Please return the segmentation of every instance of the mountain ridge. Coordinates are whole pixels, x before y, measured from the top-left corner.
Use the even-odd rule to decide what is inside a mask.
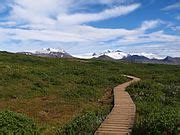
[[[33,52],[17,52],[20,54],[30,55],[44,57],[61,58],[73,58],[73,56],[68,53],[64,50],[62,49],[48,48],[43,48],[42,50]]]
[[[42,50],[33,52],[19,52],[17,53],[28,55],[38,56],[43,57],[63,58],[72,58],[89,59],[105,60],[112,61],[122,61],[138,63],[146,63],[163,64],[171,64],[180,65],[180,57],[174,57],[174,58],[169,56],[163,57],[161,57],[157,55],[150,53],[143,53],[145,52],[139,53],[126,53],[122,51],[118,50],[107,50],[99,54],[95,53],[79,56],[72,55],[68,53],[64,50],[63,49],[49,48],[43,48]]]

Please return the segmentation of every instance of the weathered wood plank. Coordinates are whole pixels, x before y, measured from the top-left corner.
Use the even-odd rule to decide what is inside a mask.
[[[131,76],[125,76],[133,80],[130,81],[122,84],[114,88],[114,106],[112,110],[109,115],[107,115],[106,119],[101,124],[95,133],[95,135],[127,135],[131,134],[131,130],[134,122],[135,117],[136,107],[131,98],[129,94],[125,91],[124,91],[126,88],[127,87],[133,83],[138,81],[141,79]]]

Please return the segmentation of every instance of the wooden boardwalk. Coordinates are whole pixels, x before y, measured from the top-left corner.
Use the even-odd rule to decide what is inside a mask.
[[[141,79],[131,76],[125,76],[133,80],[130,81],[122,84],[114,88],[114,106],[111,112],[110,113],[99,127],[95,133],[95,135],[127,135],[131,134],[131,131],[133,126],[135,115],[136,109],[135,105],[132,100],[129,94],[125,91],[126,87],[127,87],[132,83],[139,81]]]

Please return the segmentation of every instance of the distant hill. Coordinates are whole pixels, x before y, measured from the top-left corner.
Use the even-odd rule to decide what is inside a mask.
[[[178,64],[179,63],[180,65],[180,57],[176,57],[174,58],[167,56],[164,60],[163,58],[163,62],[168,63],[177,63]]]
[[[123,58],[122,60],[128,61],[131,62],[136,62],[145,63],[150,62],[150,59],[144,56],[132,55],[128,55],[128,56]]]
[[[102,60],[111,60],[109,61],[114,60],[116,60],[108,56],[105,55],[101,55],[103,56],[99,56],[99,57],[95,59]]]
[[[180,57],[176,57],[174,58],[167,56],[166,58],[162,59],[150,59],[144,56],[132,55],[127,56],[129,57],[125,57],[121,60],[131,62],[143,63],[147,63],[162,64],[169,64],[180,65]]]

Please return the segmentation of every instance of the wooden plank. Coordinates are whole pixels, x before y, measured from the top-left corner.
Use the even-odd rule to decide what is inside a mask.
[[[128,93],[124,91],[126,88],[127,87],[133,83],[138,81],[141,79],[131,76],[125,76],[133,80],[130,81],[122,84],[114,88],[114,106],[111,112],[101,124],[95,133],[95,135],[127,135],[131,134],[131,130],[134,122],[135,117],[136,107],[133,101]]]

